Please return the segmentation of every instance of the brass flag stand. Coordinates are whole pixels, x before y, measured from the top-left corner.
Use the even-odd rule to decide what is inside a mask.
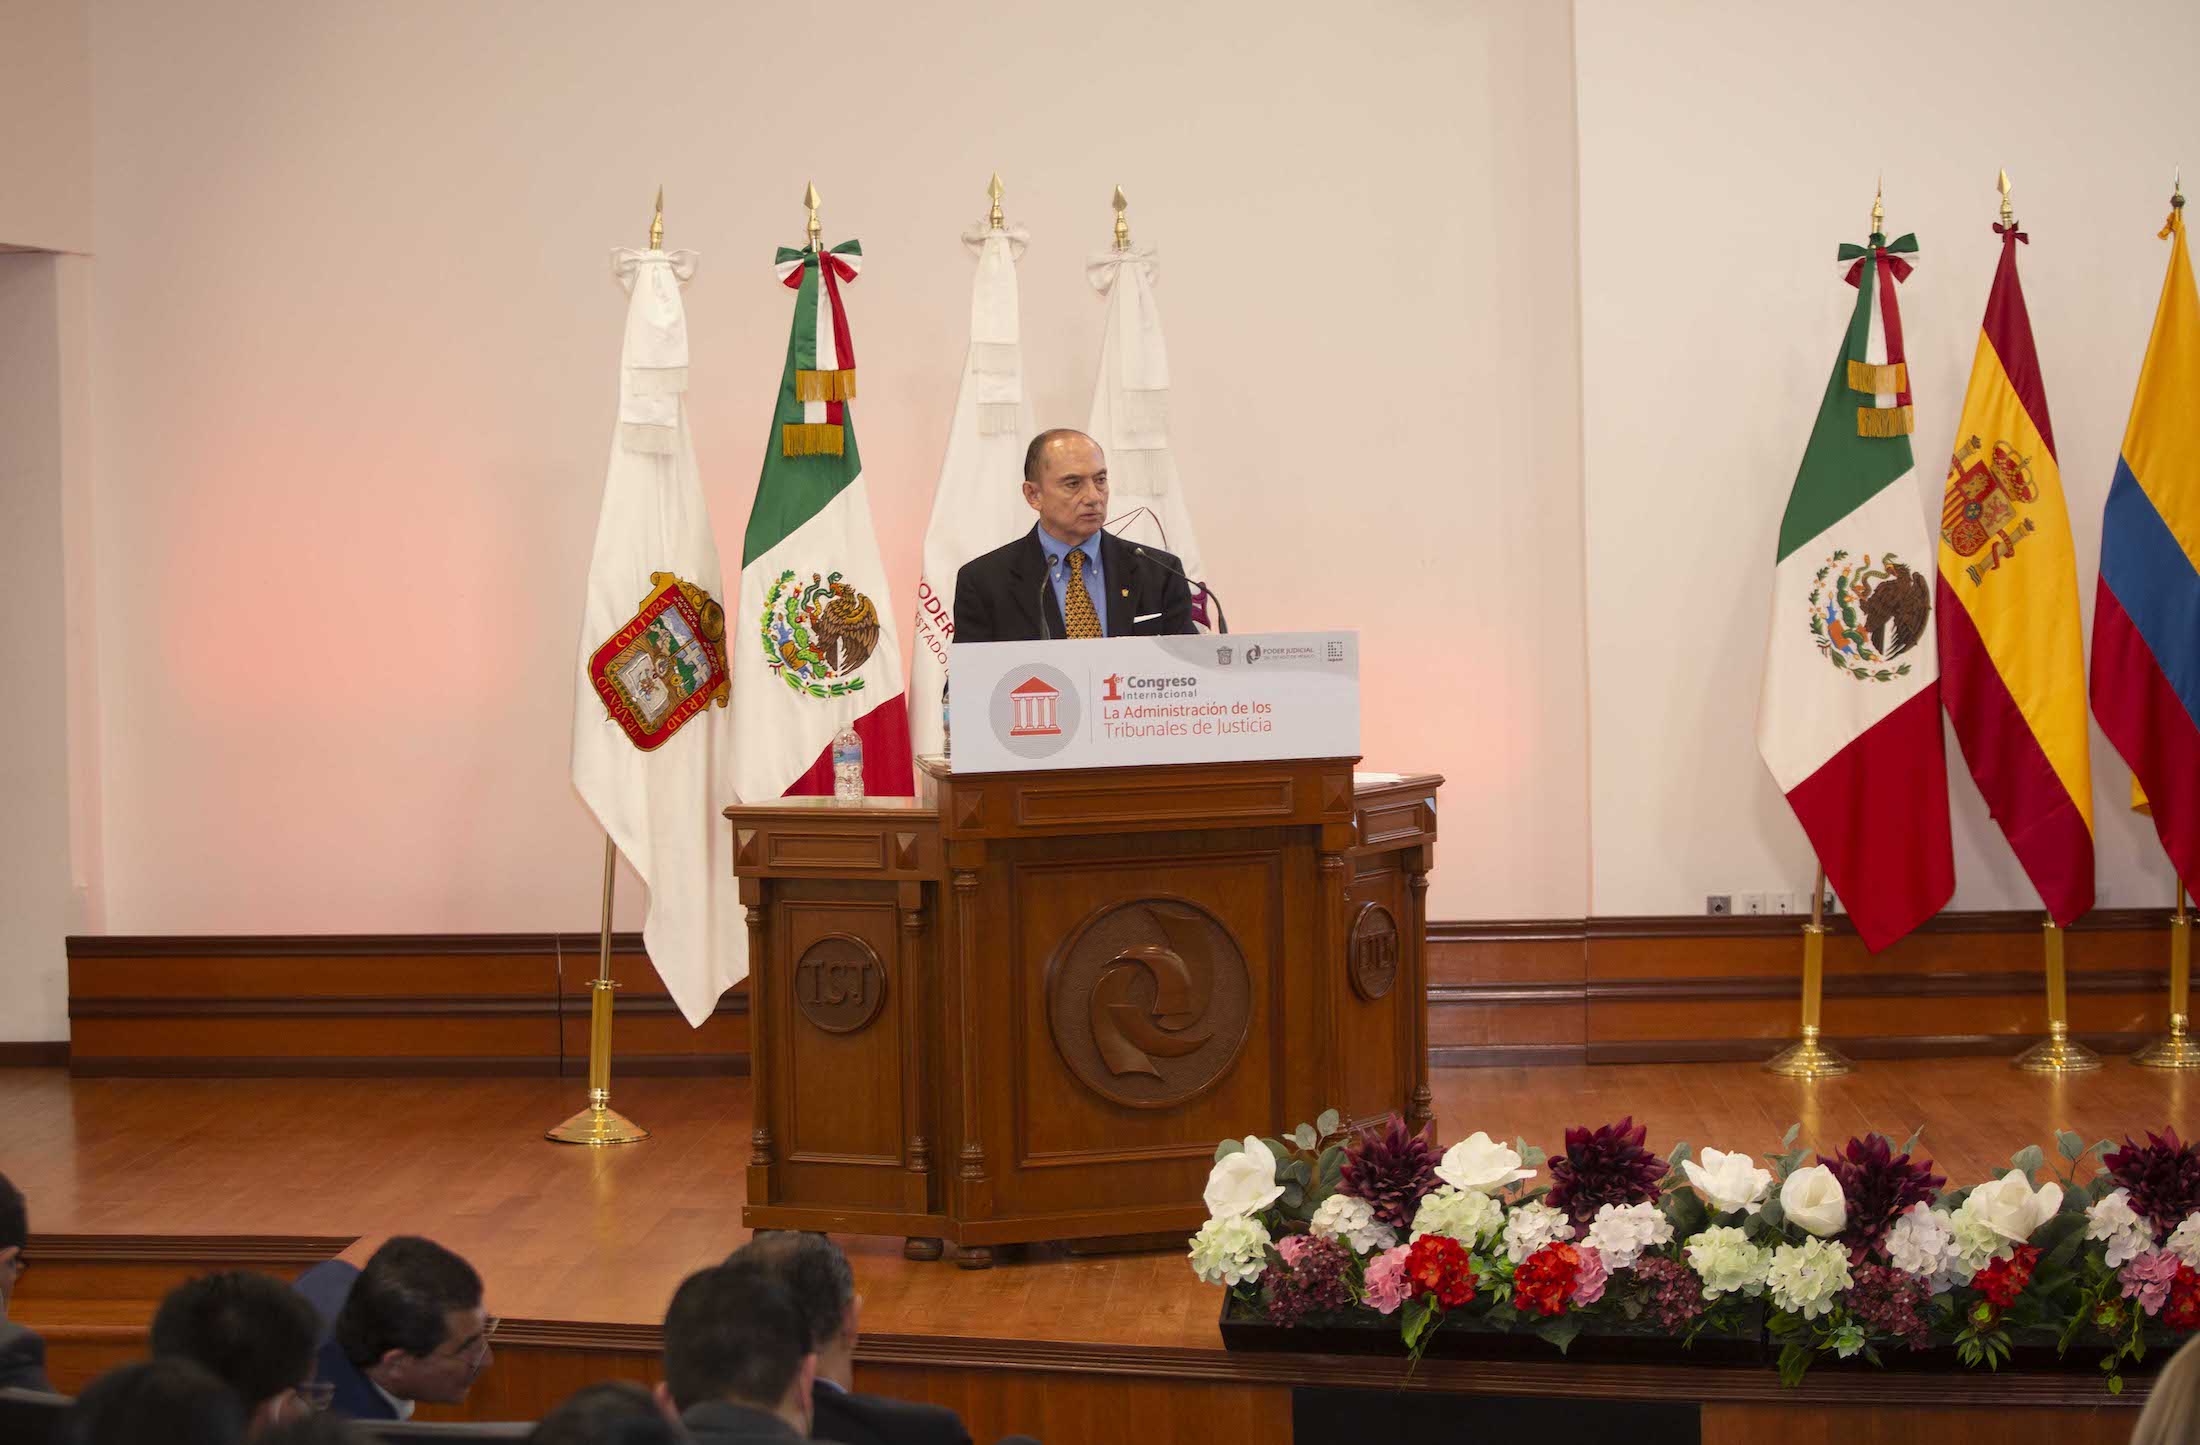
[[[611,1061],[614,981],[610,967],[617,851],[614,841],[606,835],[601,905],[598,972],[591,984],[588,1105],[544,1134],[549,1141],[598,1147],[647,1140],[649,1132],[609,1107],[609,1078]],[[649,235],[649,250],[662,251],[663,223],[663,187],[658,188]]]
[[[1804,944],[1800,1039],[1763,1065],[1765,1072],[1805,1080],[1841,1076],[1853,1072],[1853,1066],[1844,1056],[1820,1043],[1823,978],[1823,956],[1826,927],[1823,921],[1825,875],[1822,866],[1816,873],[1811,921],[1803,926]]]
[[[2043,923],[2049,1037],[2030,1047],[2013,1060],[2013,1066],[2023,1071],[2048,1074],[2075,1074],[2101,1069],[2102,1061],[2094,1051],[2068,1037],[2068,1012],[2063,930],[2051,916]]]
[[[2142,1067],[2161,1069],[2200,1069],[2200,1046],[2189,1037],[2189,997],[2192,929],[2193,921],[2188,910],[2186,891],[2181,880],[2178,885],[2176,909],[2170,920],[2171,941],[2168,1033],[2136,1054],[2133,1062]]]

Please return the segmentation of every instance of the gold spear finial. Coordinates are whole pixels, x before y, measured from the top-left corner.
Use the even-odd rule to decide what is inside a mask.
[[[1119,183],[1114,189],[1112,203],[1116,216],[1114,224],[1114,248],[1119,251],[1128,250],[1130,245],[1130,234],[1127,219],[1127,200]]]
[[[992,174],[987,191],[991,204],[988,223],[991,230],[1004,230],[1005,221],[1001,203],[1005,191],[997,171]]]
[[[2011,194],[2012,188],[2005,168],[1998,172],[1998,188],[2001,196],[2000,219],[2004,230],[2013,230],[2015,226],[2015,216]]]
[[[2186,202],[2181,189],[2181,164],[2177,169],[2173,182],[2173,195],[2171,201],[2173,209],[2181,210]]]
[[[663,205],[663,188],[661,184],[655,197],[653,218],[649,229],[649,249],[653,251],[661,250],[664,226]]]
[[[807,183],[803,203],[808,211],[807,233],[810,246],[813,250],[817,248],[822,230],[818,215],[820,199],[813,183]]]
[[[1875,189],[1875,198],[1871,214],[1871,223],[1872,233],[1875,237],[1884,234],[1883,172]]]

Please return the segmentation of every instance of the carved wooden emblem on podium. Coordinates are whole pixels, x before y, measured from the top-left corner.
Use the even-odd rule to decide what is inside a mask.
[[[1205,909],[1181,899],[1153,898],[1102,908],[1071,930],[1048,964],[1047,1003],[1052,1040],[1069,1070],[1083,1085],[1110,1101],[1133,1108],[1156,1109],[1176,1106],[1206,1090],[1223,1076],[1242,1050],[1252,1009],[1251,978],[1241,950],[1227,927]]]
[[[1400,959],[1400,940],[1395,918],[1386,907],[1372,902],[1361,907],[1348,936],[1348,973],[1353,989],[1371,1003],[1387,996],[1395,985]]]
[[[837,932],[820,937],[804,951],[794,966],[793,995],[797,1008],[808,1021],[825,1032],[844,1034],[860,1031],[875,1019],[885,1002],[887,976],[874,951],[863,940]]]

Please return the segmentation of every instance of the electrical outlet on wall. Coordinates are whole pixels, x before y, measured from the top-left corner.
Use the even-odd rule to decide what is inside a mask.
[[[1731,895],[1706,895],[1706,914],[1710,916],[1729,916],[1733,911]]]
[[[1766,894],[1759,892],[1741,893],[1737,899],[1737,912],[1743,915],[1763,915],[1766,911]]]
[[[1768,895],[1768,911],[1781,915],[1787,915],[1795,912],[1796,895],[1788,892],[1775,892]]]

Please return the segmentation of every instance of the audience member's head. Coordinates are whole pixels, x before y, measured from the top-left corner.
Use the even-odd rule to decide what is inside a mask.
[[[245,1410],[232,1390],[204,1368],[185,1358],[162,1358],[123,1366],[105,1373],[85,1388],[68,1411],[61,1433],[62,1445],[139,1445],[156,1440],[164,1445],[238,1445],[245,1437]]]
[[[4,1317],[17,1280],[26,1266],[24,1251],[27,1243],[28,1225],[27,1205],[23,1195],[4,1175],[0,1175],[0,1319]]]
[[[789,1290],[802,1313],[819,1360],[818,1373],[846,1389],[852,1388],[853,1355],[857,1340],[860,1305],[849,1261],[841,1249],[823,1234],[788,1231],[762,1232],[728,1258],[728,1264],[749,1261],[773,1274]]]
[[[312,1382],[319,1322],[311,1305],[291,1288],[269,1276],[246,1271],[229,1271],[196,1278],[174,1289],[163,1300],[151,1324],[150,1341],[154,1358],[186,1358],[206,1368],[234,1391],[247,1412],[255,1435],[268,1426],[312,1412],[316,1388]]]
[[[254,1436],[252,1445],[373,1445],[374,1437],[341,1415],[314,1413],[287,1420]]]
[[[352,1287],[334,1325],[335,1337],[348,1360],[378,1386],[397,1399],[452,1404],[463,1402],[473,1383],[492,1358],[491,1339],[498,1321],[484,1311],[482,1279],[460,1256],[425,1238],[401,1236],[388,1240],[371,1257]]]
[[[2149,1398],[2131,1434],[2132,1445],[2186,1445],[2200,1437],[2200,1336],[2196,1336],[2179,1348],[2154,1381]]]
[[[669,1304],[663,1330],[665,1387],[677,1408],[684,1413],[706,1403],[723,1401],[775,1414],[808,1435],[816,1361],[808,1325],[790,1290],[769,1270],[745,1260],[705,1269],[687,1277]]]
[[[528,1436],[530,1445],[676,1445],[684,1438],[661,1401],[646,1388],[631,1381],[613,1380],[584,1387],[545,1416]]]

